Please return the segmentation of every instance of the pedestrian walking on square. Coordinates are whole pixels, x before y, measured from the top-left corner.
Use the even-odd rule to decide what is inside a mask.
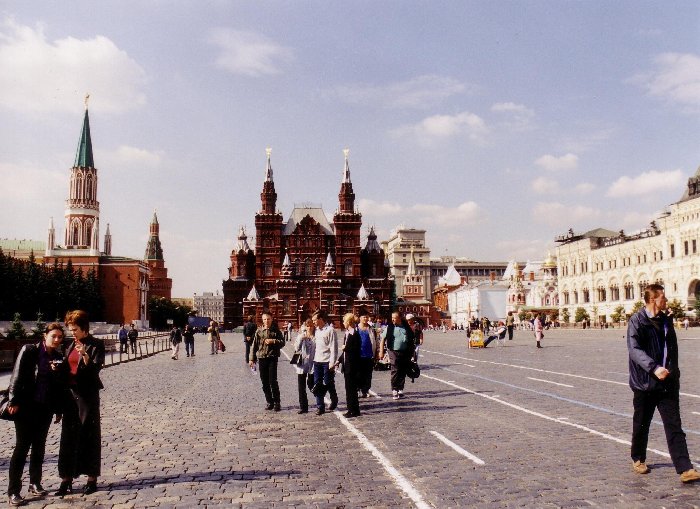
[[[120,353],[128,353],[128,332],[124,324],[121,324],[118,333],[118,337],[120,344]]]
[[[249,358],[249,364],[252,369],[257,362],[263,392],[267,403],[266,410],[281,411],[280,393],[277,374],[278,362],[281,348],[285,345],[284,337],[278,327],[273,326],[273,318],[270,312],[265,311],[262,315],[262,326],[256,330]]]
[[[412,329],[399,311],[393,311],[391,318],[391,322],[384,332],[380,349],[380,359],[386,349],[388,352],[391,365],[391,379],[392,397],[396,400],[404,397],[404,389],[407,372],[415,348],[413,333]]]
[[[207,330],[208,335],[211,346],[211,355],[218,354],[219,343],[220,339],[220,334],[218,328],[218,323],[215,321],[211,321],[208,329]]]
[[[414,350],[413,361],[417,363],[419,354],[420,347],[423,343],[423,329],[420,322],[416,320],[413,314],[410,313],[406,315],[406,319],[414,334],[415,352]]]
[[[536,314],[534,320],[533,325],[537,348],[542,348],[541,343],[544,336],[543,333],[543,327],[541,317],[540,319],[540,314]]]
[[[100,398],[99,391],[104,388],[99,376],[100,371],[104,365],[105,349],[103,341],[95,338],[89,332],[89,321],[86,311],[77,310],[68,312],[65,319],[66,328],[73,334],[74,340],[67,348],[63,365],[67,366],[70,397],[65,402],[58,462],[58,471],[62,481],[55,496],[62,496],[72,493],[72,483],[74,478],[83,474],[87,475],[87,482],[83,489],[83,494],[88,495],[97,491],[97,478],[101,472],[101,443]]]
[[[337,407],[338,399],[335,384],[335,372],[333,368],[338,358],[338,342],[337,337],[332,325],[327,323],[328,315],[324,310],[319,309],[312,317],[316,328],[314,335],[315,345],[314,368],[314,384],[317,408],[316,415],[323,415],[325,412],[325,394],[328,393],[331,400],[328,410],[333,411]]]
[[[678,343],[671,316],[666,313],[667,303],[663,286],[656,284],[647,285],[644,294],[645,306],[630,318],[627,330],[627,343],[629,355],[629,384],[634,393],[633,400],[634,409],[631,451],[634,473],[647,474],[650,470],[646,464],[646,458],[649,429],[655,410],[659,410],[663,423],[670,455],[676,471],[684,483],[694,482],[700,480],[700,473],[694,469],[689,456],[685,434],[682,429],[679,398],[680,379]]]
[[[347,418],[361,416],[358,397],[358,392],[360,369],[360,359],[361,339],[356,327],[356,319],[353,313],[346,313],[343,317],[343,324],[345,331],[344,340],[341,354],[335,364],[336,368],[342,365],[342,370],[344,375],[346,398],[347,412],[342,415]]]
[[[515,321],[514,316],[512,311],[509,311],[507,315],[505,323],[508,333],[508,340],[512,340],[513,339],[514,329],[514,325]]]
[[[369,391],[371,387],[373,371],[374,370],[375,358],[378,353],[378,336],[373,326],[369,321],[369,316],[367,311],[360,312],[359,321],[357,328],[361,340],[360,355],[360,370],[358,383],[361,397],[366,398],[369,396]]]
[[[134,324],[131,324],[130,329],[128,332],[128,337],[132,353],[136,355],[136,345],[138,336],[138,332],[136,329]]]
[[[245,362],[248,363],[249,359],[250,349],[254,336],[257,326],[254,321],[254,315],[249,315],[246,321],[243,326],[243,339],[245,346]]]
[[[24,505],[25,501],[20,494],[22,486],[22,474],[31,447],[29,471],[29,483],[28,494],[37,497],[45,497],[48,493],[41,485],[46,441],[53,415],[56,415],[55,423],[60,422],[63,412],[62,408],[65,397],[65,372],[61,367],[64,358],[60,348],[64,338],[64,331],[59,323],[50,323],[44,330],[43,341],[37,344],[28,344],[23,346],[19,353],[12,372],[8,387],[9,406],[8,411],[14,418],[16,437],[15,445],[8,468],[8,503],[12,506]]]
[[[299,414],[303,414],[308,412],[308,399],[307,392],[308,388],[313,386],[313,365],[315,350],[315,345],[314,336],[315,328],[313,324],[313,320],[309,318],[302,325],[299,333],[294,343],[294,350],[300,354],[300,360],[295,367],[297,374],[299,402],[300,407]]]
[[[195,355],[194,348],[194,331],[190,324],[186,324],[184,330],[182,334],[184,340],[186,353],[187,357],[193,356]]]
[[[170,338],[172,353],[171,357],[173,360],[177,360],[179,356],[180,343],[182,342],[182,333],[179,327],[174,326],[170,333]]]

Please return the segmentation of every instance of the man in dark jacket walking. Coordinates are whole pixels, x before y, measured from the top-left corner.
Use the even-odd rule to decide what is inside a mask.
[[[629,384],[634,393],[633,402],[634,407],[631,452],[634,473],[649,474],[649,469],[645,463],[650,423],[657,407],[662,418],[670,455],[681,481],[686,483],[700,480],[700,473],[693,469],[689,456],[685,434],[682,429],[679,404],[680,376],[678,361],[678,346],[672,320],[666,313],[667,303],[663,286],[656,284],[652,284],[646,287],[644,294],[645,307],[630,318],[627,331],[627,343],[629,354]]]
[[[257,329],[257,325],[255,324],[253,315],[249,315],[246,321],[243,326],[243,339],[245,346],[245,362],[248,363],[249,359],[250,350],[254,337],[255,333]]]

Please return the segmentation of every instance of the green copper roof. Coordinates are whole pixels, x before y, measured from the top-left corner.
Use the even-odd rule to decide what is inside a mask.
[[[85,167],[94,168],[94,164],[91,139],[90,132],[88,111],[86,108],[82,130],[78,147],[77,149],[74,167]]]

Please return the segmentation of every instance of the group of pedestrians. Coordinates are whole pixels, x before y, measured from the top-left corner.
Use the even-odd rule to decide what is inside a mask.
[[[326,395],[329,399],[328,411],[334,411],[339,403],[335,382],[336,372],[343,372],[347,410],[343,415],[349,419],[361,415],[359,399],[369,397],[375,361],[388,353],[391,366],[391,387],[393,399],[404,398],[405,380],[410,369],[416,361],[417,349],[423,338],[421,327],[414,321],[413,328],[400,312],[393,312],[391,322],[380,334],[370,322],[368,313],[363,312],[357,317],[351,313],[345,314],[342,319],[343,329],[337,332],[324,310],[319,310],[303,323],[294,344],[295,353],[292,360],[297,373],[299,408],[298,414],[309,413],[308,390],[315,398],[317,416],[326,413]],[[250,316],[244,325],[244,341],[246,345],[246,359],[251,369],[258,369],[267,410],[281,411],[280,390],[277,374],[280,352],[285,344],[284,334],[274,325],[273,316],[268,312],[263,312],[261,326],[257,327]]]
[[[97,479],[101,472],[100,390],[104,388],[98,375],[104,364],[105,350],[103,341],[95,338],[89,333],[89,319],[84,311],[77,310],[67,313],[64,324],[74,338],[68,345],[64,345],[65,333],[62,325],[55,322],[46,326],[42,341],[22,347],[15,363],[8,387],[8,413],[13,417],[16,435],[16,441],[8,471],[8,503],[12,506],[24,505],[27,501],[21,496],[22,475],[30,449],[28,494],[39,499],[48,495],[42,484],[46,440],[52,419],[62,424],[58,460],[58,475],[62,480],[55,496],[64,496],[73,492],[73,480],[80,475],[87,475],[87,481],[82,490],[83,494],[89,495],[97,491]]]
[[[129,330],[127,330],[125,325],[121,323],[118,333],[118,337],[120,344],[120,353],[129,353],[129,345],[131,348],[131,353],[136,355],[136,347],[138,336],[138,330],[136,329],[134,324],[131,324]]]

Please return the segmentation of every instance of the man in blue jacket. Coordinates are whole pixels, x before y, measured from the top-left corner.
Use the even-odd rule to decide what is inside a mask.
[[[687,483],[700,480],[700,473],[693,469],[689,456],[685,434],[682,429],[679,404],[680,376],[678,361],[678,346],[672,320],[666,313],[667,303],[663,286],[656,284],[652,284],[646,287],[644,294],[645,307],[630,318],[627,331],[627,343],[629,354],[629,384],[634,393],[633,402],[634,407],[631,452],[633,471],[639,474],[646,474],[650,472],[645,462],[649,431],[654,412],[658,408],[663,421],[669,452],[675,468],[682,482]]]

